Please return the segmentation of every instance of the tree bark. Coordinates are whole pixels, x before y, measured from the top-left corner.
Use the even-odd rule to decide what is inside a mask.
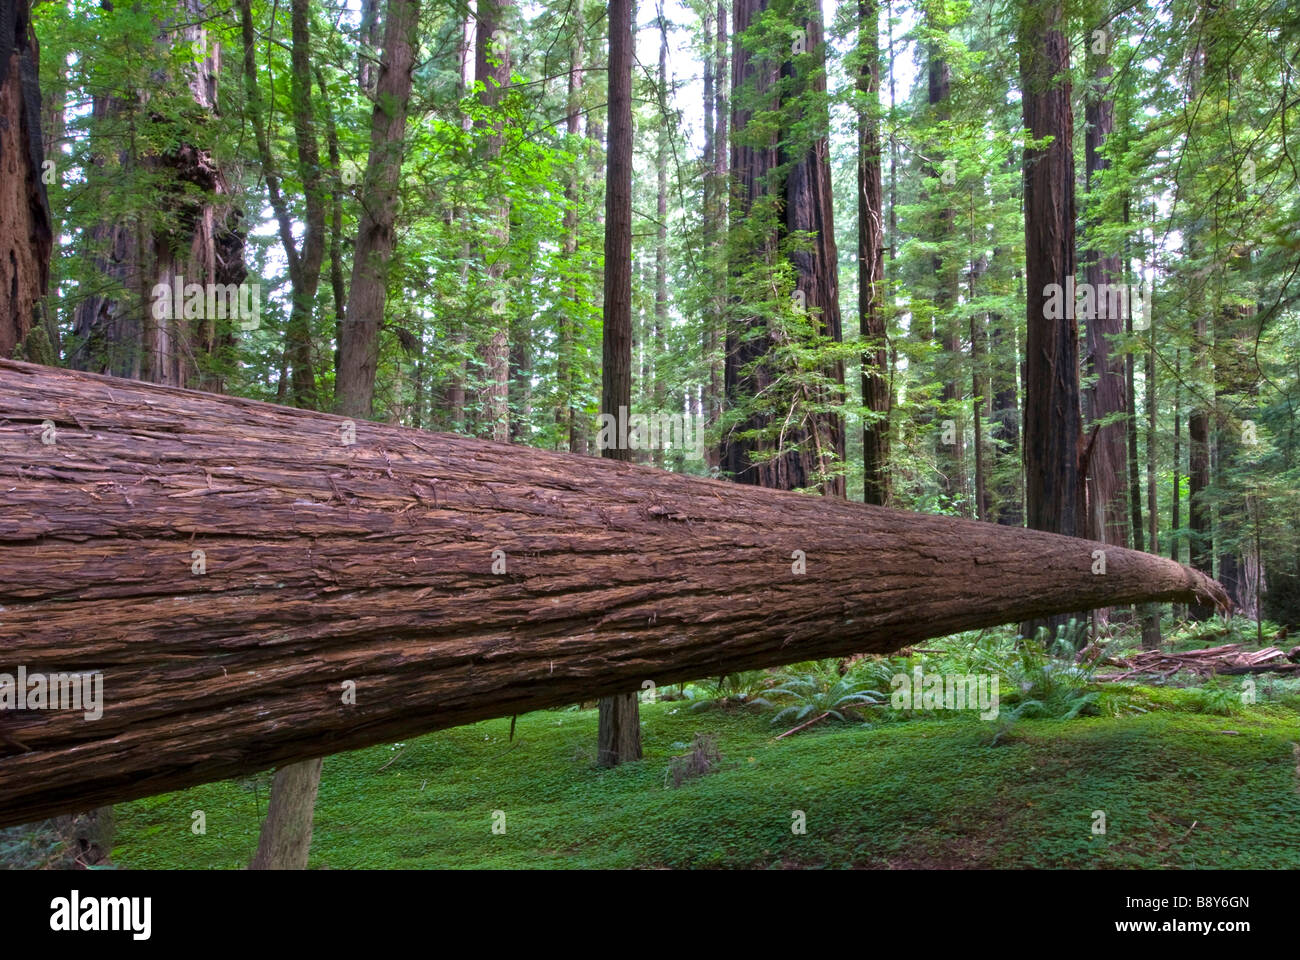
[[[37,42],[32,27],[28,0],[0,0],[0,357],[10,357],[27,336],[49,284],[49,266],[53,240],[50,211],[42,177],[44,158],[41,131]]]
[[[1126,419],[1114,419],[1117,415],[1131,418],[1132,354],[1122,359],[1112,341],[1125,331],[1126,320],[1131,328],[1131,311],[1110,313],[1108,296],[1097,295],[1096,308],[1086,320],[1087,367],[1093,382],[1085,397],[1089,423],[1085,431],[1091,450],[1087,465],[1086,489],[1089,537],[1113,544],[1128,545],[1130,501],[1125,486],[1129,479],[1130,465],[1126,445],[1129,436],[1136,437],[1136,425],[1130,430]],[[1090,80],[1085,107],[1085,173],[1089,193],[1087,249],[1084,254],[1084,279],[1095,291],[1127,281],[1119,253],[1103,250],[1094,236],[1103,221],[1100,199],[1096,196],[1100,178],[1110,166],[1102,151],[1114,128],[1114,105],[1108,89],[1114,72],[1105,55],[1093,52],[1096,37],[1109,50],[1110,30],[1105,26],[1092,33],[1088,46]],[[1133,541],[1136,549],[1142,550],[1140,524]],[[1114,421],[1104,426],[1092,426],[1109,417]]]
[[[578,149],[582,111],[586,17],[583,0],[575,0],[573,15],[575,21],[570,48],[566,108],[566,131],[574,156],[565,185],[565,210],[563,222],[563,252],[569,273],[564,308],[559,313],[557,324],[557,346],[558,398],[556,416],[562,448],[574,452],[583,452],[577,396],[580,382],[578,358],[579,314],[582,308],[576,275],[580,266],[578,255],[580,239],[580,205],[586,192],[581,174],[582,164]]]
[[[388,269],[394,247],[399,185],[404,151],[407,111],[411,90],[419,16],[419,0],[388,0],[383,53],[371,126],[370,152],[363,184],[361,208],[346,315],[340,345],[340,365],[336,373],[338,411],[347,417],[371,418],[379,348],[379,333],[386,304]]]
[[[666,399],[666,361],[665,340],[668,321],[668,283],[667,274],[668,240],[667,224],[668,208],[668,174],[670,121],[668,107],[668,42],[667,23],[660,6],[659,16],[660,42],[657,81],[659,101],[659,126],[656,149],[656,197],[655,294],[653,329],[653,343],[654,351],[652,404],[656,412],[663,411]],[[657,445],[653,453],[654,466],[662,468],[665,464],[663,443]]]
[[[1020,53],[1023,117],[1029,137],[1036,141],[1051,137],[1051,144],[1024,151],[1024,199],[1026,242],[1027,331],[1024,436],[1027,526],[1070,536],[1082,530],[1079,513],[1081,460],[1078,354],[1078,327],[1072,311],[1061,310],[1062,317],[1048,316],[1049,284],[1064,288],[1075,267],[1075,196],[1068,42],[1062,31],[1064,16],[1060,0],[1027,0],[1021,20]],[[1027,634],[1037,625],[1025,623]]]
[[[294,216],[282,191],[278,165],[271,148],[270,119],[265,116],[258,77],[255,38],[251,0],[240,0],[241,33],[244,50],[243,68],[247,110],[256,141],[258,156],[287,262],[292,291],[290,315],[285,336],[285,359],[293,402],[300,407],[313,410],[319,403],[312,349],[311,321],[326,245],[324,182],[316,136],[311,90],[310,22],[307,0],[292,0],[291,27],[293,74],[291,78],[291,97],[294,113],[294,130],[298,151],[298,170],[304,189],[304,229],[301,250],[293,235]]]
[[[863,420],[864,501],[881,506],[888,502],[891,397],[885,316],[883,193],[879,123],[879,85],[878,0],[858,0],[858,45],[860,60],[857,78],[858,104],[857,214],[858,218],[858,282],[859,332],[867,346],[861,358],[861,385],[864,408],[876,417]]]
[[[769,0],[737,0],[734,6],[734,41],[732,64],[731,168],[734,194],[730,210],[737,229],[753,235],[753,245],[743,256],[774,266],[783,240],[796,232],[813,238],[812,243],[789,254],[796,281],[795,291],[807,313],[816,318],[817,333],[834,343],[842,340],[829,161],[824,67],[825,47],[819,0],[798,7],[809,19],[788,21],[800,34],[805,53],[781,61],[767,60],[745,43],[745,33],[769,12]],[[775,417],[760,410],[724,439],[719,465],[737,482],[786,489],[816,486],[827,496],[845,496],[845,478],[840,471],[846,446],[842,416],[819,409],[837,402],[826,389],[812,390],[800,385],[791,396],[779,396],[780,406],[796,411],[777,444],[740,435],[764,430]],[[763,316],[747,316],[727,325],[723,389],[729,406],[739,406],[745,399],[772,394],[774,385],[787,372],[770,368],[776,335]],[[789,119],[761,143],[750,129],[755,99],[764,99],[763,112],[783,109]],[[844,380],[843,360],[835,360],[822,371],[824,381],[842,392]],[[777,15],[789,18],[792,9],[785,4]],[[747,222],[754,217],[766,218],[760,223]],[[774,194],[784,202],[771,204]]]
[[[606,208],[604,240],[605,264],[603,311],[602,386],[601,412],[619,423],[629,414],[631,405],[632,357],[631,251],[633,131],[631,88],[634,42],[632,0],[612,0],[608,5],[608,131]],[[623,689],[599,700],[598,763],[604,767],[641,758],[638,694]],[[633,451],[617,435],[601,449],[602,458],[630,462]]]
[[[259,870],[278,869],[307,869],[312,835],[314,806],[318,792],[322,765],[322,757],[280,766],[274,777],[268,810],[260,831],[258,848],[249,868]]]
[[[504,98],[511,77],[510,54],[505,24],[514,0],[479,0],[476,46],[475,80],[484,84],[481,98],[484,105],[490,108],[498,107]],[[499,314],[493,309],[495,327],[481,352],[487,376],[482,404],[484,426],[493,440],[508,442],[510,435],[509,397],[509,312]],[[498,289],[506,270],[506,257],[510,234],[510,203],[503,197],[495,202],[489,214],[491,242],[483,251],[484,270],[489,282],[488,294],[491,302],[509,305],[513,299],[507,290]],[[485,141],[485,161],[493,171],[499,166],[504,140],[501,123],[494,123]]]
[[[959,267],[954,257],[937,251],[931,259],[935,282],[931,320],[933,335],[942,341],[944,353],[938,370],[943,383],[941,397],[946,415],[951,412],[955,419],[955,434],[951,443],[940,441],[937,459],[940,469],[940,485],[952,504],[958,505],[963,515],[969,515],[966,478],[964,418],[959,406],[964,391],[958,376],[962,359],[960,319],[956,314],[959,294]],[[945,124],[950,118],[951,69],[939,44],[935,43],[927,51],[927,98],[933,124]],[[929,241],[939,251],[956,237],[956,210],[949,202],[929,199],[941,205],[931,221]],[[947,26],[943,0],[931,0],[925,6],[926,26],[932,30],[945,30]],[[939,145],[928,149],[933,156],[928,175],[937,181],[943,176],[945,159]],[[940,186],[940,193],[950,193],[948,186]]]
[[[68,361],[78,368],[134,377],[156,383],[217,391],[225,389],[220,369],[234,340],[233,318],[170,309],[158,317],[158,306],[171,304],[154,295],[157,288],[211,284],[230,285],[244,282],[242,214],[229,198],[231,189],[211,150],[197,140],[203,128],[149,110],[144,92],[128,99],[94,96],[95,139],[103,138],[123,165],[159,184],[152,202],[109,221],[95,223],[87,232],[95,268],[121,288],[109,294],[95,293],[81,300],[75,312],[74,329],[79,345]],[[220,49],[203,24],[206,11],[201,0],[178,0],[175,12],[182,25],[163,20],[157,24],[168,43],[190,47],[199,55],[182,80],[200,116],[216,114]],[[98,162],[89,166],[88,186],[111,198],[118,184],[104,181]],[[141,151],[141,134],[146,126],[153,128],[150,136],[170,143],[162,152]],[[121,130],[129,131],[124,145],[114,144]],[[183,78],[164,77],[158,80],[176,84]]]
[[[354,443],[339,416],[0,360],[0,485],[7,493],[0,511],[0,673],[99,672],[103,678],[103,716],[90,722],[73,710],[0,711],[0,826],[152,794],[465,723],[693,678],[857,652],[888,652],[921,639],[1069,610],[1150,600],[1227,600],[1218,584],[1165,558],[1108,547],[1105,575],[1092,573],[1097,543],[991,524],[730,484],[603,459],[538,450],[521,459],[513,446],[357,421]],[[805,574],[791,565],[794,550],[804,550]],[[54,443],[42,443],[47,418],[55,425]]]

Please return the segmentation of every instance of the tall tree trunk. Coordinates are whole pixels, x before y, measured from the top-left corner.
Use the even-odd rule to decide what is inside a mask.
[[[328,234],[329,277],[335,316],[335,337],[334,368],[337,374],[342,365],[343,330],[347,311],[347,287],[344,275],[342,234],[344,189],[342,166],[337,125],[329,99],[323,71],[317,66],[314,70],[317,88],[320,93],[326,131],[327,154],[331,176]],[[338,403],[338,384],[336,375],[334,402]]]
[[[469,432],[466,420],[466,350],[468,335],[465,317],[451,319],[450,341],[455,358],[452,364],[446,391],[447,416],[450,429],[456,432]],[[476,23],[473,6],[465,17],[458,44],[459,81],[457,87],[457,101],[463,100],[472,85],[475,62],[474,49]],[[448,211],[449,222],[457,224],[467,238],[470,234],[469,212],[464,204],[458,204]],[[461,250],[460,281],[461,291],[469,287],[469,263],[473,254],[468,238]],[[468,113],[462,113],[461,120],[462,130],[467,134],[472,128],[472,120]]]
[[[653,398],[653,409],[657,412],[663,411],[666,399],[665,350],[665,338],[668,318],[667,244],[669,134],[670,120],[668,109],[668,75],[667,71],[668,41],[667,23],[660,5],[659,11],[660,47],[657,79],[659,99],[659,124],[656,155],[657,202],[656,209],[657,216],[655,258],[655,294],[653,332],[654,361]],[[656,445],[654,452],[654,465],[661,468],[665,465],[663,442]]]
[[[251,0],[240,0],[241,31],[244,50],[243,68],[247,110],[254,133],[260,165],[287,262],[291,286],[291,310],[286,334],[285,357],[294,405],[315,410],[319,401],[313,356],[311,323],[326,243],[323,169],[320,162],[311,92],[310,17],[306,0],[292,0],[291,27],[291,60],[293,67],[291,86],[295,139],[298,149],[298,174],[303,186],[305,226],[301,250],[293,234],[295,217],[282,190],[278,164],[271,148],[270,130],[271,118],[265,117],[257,71],[256,49]]]
[[[1052,284],[1061,292],[1075,272],[1075,213],[1072,115],[1069,76],[1069,45],[1063,32],[1064,18],[1060,0],[1026,0],[1021,19],[1020,54],[1023,117],[1028,136],[1036,142],[1051,137],[1049,145],[1024,151],[1024,197],[1026,245],[1027,330],[1024,449],[1027,523],[1031,528],[1073,536],[1080,531],[1080,428],[1077,324],[1070,310],[1048,311]],[[1025,623],[1026,634],[1038,625]],[[1063,618],[1054,618],[1049,628]]]
[[[510,234],[510,208],[508,198],[502,197],[490,212],[490,243],[483,249],[483,261],[492,303],[507,305],[504,315],[493,310],[495,327],[482,352],[487,381],[482,402],[484,424],[490,437],[499,442],[508,442],[510,438],[509,395],[509,316],[513,314],[512,291],[499,289],[506,271],[506,257]],[[475,73],[476,81],[484,85],[481,96],[484,107],[497,108],[503,100],[511,77],[511,58],[505,25],[513,7],[513,0],[479,0],[478,13]],[[485,161],[491,171],[499,172],[504,139],[500,122],[494,122],[485,142]]]
[[[1175,360],[1173,418],[1173,459],[1171,502],[1170,558],[1176,561],[1180,560],[1182,539],[1181,494],[1181,482],[1183,477],[1182,458],[1182,398],[1181,349],[1175,349]],[[1182,612],[1176,605],[1173,612],[1178,617]]]
[[[340,366],[336,373],[337,410],[344,416],[366,419],[371,418],[379,348],[379,334],[386,304],[388,270],[395,242],[395,224],[408,109],[417,41],[420,0],[388,0],[384,36],[384,54],[377,83],[377,94],[371,122],[370,151],[361,194],[361,215],[357,233],[346,317],[340,349]]]
[[[857,214],[858,218],[858,287],[859,333],[868,345],[861,358],[861,385],[865,411],[863,429],[864,501],[882,506],[890,500],[889,468],[891,395],[885,314],[883,192],[879,127],[879,79],[878,0],[858,0],[858,47],[860,59],[857,76],[858,106]]]
[[[324,186],[311,92],[312,64],[308,0],[291,0],[291,60],[294,70],[291,87],[299,172],[303,185],[306,223],[301,251],[293,237],[291,213],[280,191],[276,164],[271,152],[267,118],[261,115],[261,98],[256,73],[254,36],[250,0],[241,0],[245,86],[264,176],[289,265],[292,303],[285,347],[294,402],[300,407],[315,408],[319,402],[312,351],[311,320],[325,252],[326,234]],[[258,850],[249,868],[256,869],[305,869],[310,848],[314,805],[319,783],[320,760],[316,759],[285,765],[276,771],[266,817],[261,827]]]
[[[952,501],[959,503],[963,515],[970,515],[966,495],[964,418],[958,406],[963,394],[959,374],[962,357],[961,326],[957,314],[959,283],[959,270],[955,258],[936,252],[931,259],[936,284],[933,301],[932,327],[934,335],[942,341],[944,353],[941,368],[942,391],[941,398],[947,411],[952,412],[955,420],[952,443],[940,439],[940,486]],[[943,124],[950,119],[951,69],[939,44],[935,43],[928,48],[928,101],[932,123]],[[956,210],[950,205],[942,205],[933,221],[933,231],[929,239],[937,247],[952,242],[956,234]],[[925,6],[926,26],[932,30],[946,30],[945,0],[928,0]],[[929,148],[932,158],[929,176],[942,182],[948,172],[942,150],[937,146]],[[940,186],[940,193],[950,193],[946,186]]]
[[[631,266],[633,128],[631,98],[634,42],[632,0],[612,0],[608,5],[608,134],[604,250],[605,273],[604,278],[601,412],[604,425],[609,417],[618,425],[630,411],[632,379],[632,337]],[[638,694],[635,690],[602,697],[599,704],[597,764],[606,767],[641,759]],[[632,453],[621,440],[616,426],[614,442],[603,443],[602,457],[629,462]],[[601,435],[609,440],[606,427]]]
[[[721,416],[724,393],[722,356],[720,351],[725,333],[727,294],[727,274],[725,256],[728,199],[727,156],[727,0],[718,0],[715,13],[704,16],[704,98],[705,136],[703,162],[705,179],[704,236],[711,292],[705,310],[703,343],[705,376],[702,413],[709,428],[714,428]],[[719,466],[719,449],[711,445],[706,452],[706,463],[711,470]]]
[[[789,255],[797,278],[795,291],[807,312],[817,318],[818,334],[835,343],[842,340],[828,149],[826,135],[824,59],[825,51],[819,0],[797,8],[809,18],[798,24],[813,65],[764,61],[743,42],[744,33],[768,9],[768,0],[736,0],[734,11],[731,166],[734,184],[732,215],[737,224],[757,215],[754,207],[776,192],[783,198],[783,216],[769,231],[766,222],[750,256],[772,264],[782,239],[796,232],[814,238],[810,246]],[[780,447],[740,435],[744,431],[761,431],[773,417],[759,412],[724,439],[720,466],[738,482],[785,489],[818,486],[826,496],[844,496],[844,424],[840,414],[820,412],[836,398],[800,385],[792,398],[781,398],[803,413],[783,433]],[[763,317],[749,316],[728,325],[725,360],[725,390],[729,406],[766,394],[779,375],[769,367],[774,344],[772,332]],[[798,132],[792,123],[765,143],[754,143],[748,126],[754,111],[741,100],[754,94],[774,100],[784,87],[792,98],[809,97],[813,106],[804,105]],[[836,360],[823,371],[825,380],[842,390],[844,379],[843,361]]]
[[[1188,436],[1188,520],[1190,561],[1193,568],[1212,576],[1214,558],[1213,513],[1210,501],[1210,431],[1211,409],[1215,395],[1214,376],[1210,362],[1212,347],[1204,280],[1198,276],[1191,301],[1194,314],[1194,333],[1192,351],[1192,386],[1189,397]],[[1204,40],[1205,32],[1219,6],[1212,0],[1204,0],[1198,11],[1198,39],[1191,53],[1190,76],[1193,97],[1205,96],[1206,87],[1212,87],[1216,72],[1216,62]],[[1189,607],[1189,616],[1195,620],[1207,620],[1214,610],[1208,606],[1200,604]],[[1194,256],[1202,255],[1205,244],[1194,232],[1187,243]]]
[[[48,292],[50,258],[53,241],[50,212],[42,176],[44,157],[41,134],[38,53],[28,0],[0,0],[0,170],[4,170],[0,180],[0,357],[10,357],[30,332],[40,301]]]
[[[582,192],[581,163],[576,152],[580,128],[584,71],[583,67],[586,27],[584,0],[575,0],[573,35],[571,43],[567,91],[566,134],[576,153],[565,186],[564,240],[563,251],[571,278],[566,286],[566,308],[560,311],[557,332],[558,402],[556,411],[563,447],[571,452],[583,452],[576,399],[580,381],[576,354],[579,325],[577,319],[581,295],[575,277],[578,267],[578,253],[580,233],[580,199]]]
[[[210,149],[193,139],[199,129],[146,110],[144,96],[124,100],[98,95],[91,109],[98,125],[120,125],[127,133],[127,144],[116,151],[122,164],[161,183],[149,209],[95,225],[88,231],[96,267],[124,288],[110,295],[91,295],[78,304],[73,324],[80,345],[69,360],[77,368],[112,372],[161,384],[215,391],[225,388],[215,360],[234,342],[234,317],[210,316],[203,307],[197,316],[158,291],[243,283],[246,273],[243,261],[244,237],[238,225],[242,215],[227,197],[232,192]],[[158,24],[171,42],[192,48],[198,55],[183,79],[200,116],[216,114],[219,49],[201,22],[206,11],[201,0],[179,0],[177,14],[185,25]],[[163,155],[141,151],[139,144],[144,125],[177,124],[178,129],[149,132],[173,141]],[[90,184],[112,193],[117,185],[100,184],[96,166],[91,169]]]
[[[1084,279],[1095,294],[1095,306],[1086,320],[1087,369],[1092,383],[1084,396],[1088,419],[1084,435],[1089,449],[1086,484],[1088,523],[1086,534],[1092,539],[1115,545],[1128,545],[1130,500],[1124,487],[1129,478],[1129,454],[1126,450],[1126,435],[1133,438],[1129,446],[1135,445],[1136,428],[1127,429],[1131,419],[1132,357],[1121,357],[1113,340],[1125,331],[1126,318],[1131,323],[1131,310],[1111,311],[1108,306],[1118,303],[1104,291],[1127,282],[1119,253],[1103,250],[1095,235],[1103,222],[1099,192],[1101,178],[1110,165],[1102,152],[1114,126],[1114,107],[1109,90],[1113,70],[1105,53],[1094,53],[1096,40],[1109,51],[1110,31],[1105,25],[1092,33],[1088,48],[1090,81],[1086,100],[1085,157],[1086,181],[1089,194]],[[1141,529],[1135,531],[1135,548],[1140,550]],[[1102,427],[1098,423],[1109,418],[1112,422]]]

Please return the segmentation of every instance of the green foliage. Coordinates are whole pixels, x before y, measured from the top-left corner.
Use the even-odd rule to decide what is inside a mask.
[[[853,709],[881,704],[883,695],[877,691],[868,689],[865,683],[849,675],[840,676],[833,667],[827,666],[820,669],[797,674],[787,674],[780,678],[777,685],[767,692],[767,699],[790,701],[771,718],[772,725],[784,722],[797,723],[827,714],[838,720],[845,721],[847,712]]]

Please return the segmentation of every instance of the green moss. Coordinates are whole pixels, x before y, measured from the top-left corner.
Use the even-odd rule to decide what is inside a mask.
[[[519,717],[514,744],[507,741],[508,718],[440,732],[394,747],[382,746],[327,758],[317,808],[313,868],[531,868],[956,866],[1019,867],[1225,867],[1300,868],[1300,794],[1297,790],[1294,712],[1282,718],[1254,708],[1233,719],[1192,712],[1185,692],[1137,687],[1124,692],[1148,705],[1149,712],[1068,721],[1019,721],[992,746],[995,726],[968,715],[869,726],[826,722],[778,743],[767,714],[742,708],[695,713],[676,702],[642,706],[645,760],[608,771],[591,766],[597,712],[545,711]],[[218,783],[119,806],[115,862],[124,867],[236,868],[251,858],[267,796],[268,777]],[[715,735],[723,759],[717,771],[673,789],[664,786],[667,764],[699,731]],[[207,835],[190,832],[195,809],[206,812]],[[804,811],[807,833],[792,833],[792,811]],[[1106,834],[1092,833],[1096,810],[1106,812]],[[491,832],[495,810],[505,812],[505,834]]]

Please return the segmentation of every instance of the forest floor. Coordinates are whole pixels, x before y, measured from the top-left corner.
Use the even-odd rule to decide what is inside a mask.
[[[1300,868],[1300,733],[1295,692],[1217,716],[1195,690],[1124,686],[1120,714],[1050,720],[983,721],[969,712],[871,724],[827,721],[779,741],[774,736],[791,726],[749,706],[692,709],[685,700],[642,705],[644,760],[607,771],[594,768],[597,711],[570,708],[521,715],[511,742],[508,718],[438,732],[406,742],[327,757],[316,812],[311,867],[337,869],[378,868]],[[268,773],[253,779],[215,783],[118,806],[113,862],[120,868],[240,868],[253,854],[270,784]],[[670,759],[685,754],[696,733],[711,734],[722,757],[709,774],[670,786]],[[205,814],[206,834],[192,833],[193,813]],[[1105,814],[1105,834],[1094,833],[1095,811]],[[793,832],[801,810],[807,832]]]

